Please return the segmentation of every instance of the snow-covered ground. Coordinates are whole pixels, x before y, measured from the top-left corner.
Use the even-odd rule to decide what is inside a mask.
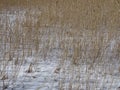
[[[33,64],[31,73],[28,73],[26,72],[31,62],[32,64],[33,62],[33,60],[37,58],[35,57],[29,57],[25,58],[25,62],[21,67],[19,72],[17,78],[12,78],[10,81],[10,78],[5,80],[5,81],[8,85],[8,88],[5,90],[64,90],[71,90],[72,87],[72,90],[119,90],[118,88],[120,85],[120,73],[118,72],[119,64],[119,63],[112,64],[112,63],[96,65],[96,66],[89,69],[90,64],[81,63],[80,65],[76,65],[72,64],[70,60],[66,60],[63,62],[60,61],[62,60],[58,57],[57,53],[57,49],[56,51],[52,52],[52,54],[47,57],[46,60],[44,60],[39,57],[37,57],[38,61],[37,62]],[[10,74],[12,65],[10,66],[9,64],[8,69],[8,77]],[[0,86],[1,90],[2,90],[2,80],[0,80]],[[15,72],[14,70],[13,72]]]
[[[49,53],[46,58],[43,58],[43,55],[42,57],[40,52],[32,56],[27,56],[24,58],[18,59],[25,61],[20,65],[21,64],[16,65],[12,64],[15,62],[11,61],[7,61],[10,63],[6,63],[9,65],[6,65],[7,67],[3,67],[5,63],[3,62],[1,58],[0,70],[2,70],[5,68],[6,73],[7,72],[8,77],[9,78],[4,80],[4,83],[9,86],[7,86],[6,90],[120,90],[120,72],[119,70],[120,64],[119,60],[114,59],[110,60],[106,60],[106,62],[101,63],[94,63],[91,68],[91,64],[86,62],[85,61],[78,64],[79,65],[74,65],[72,62],[71,57],[67,57],[67,59],[65,60],[61,60],[64,58],[61,58],[61,53],[58,47],[59,47],[59,40],[58,42],[56,38],[57,36],[58,35],[53,32],[50,36],[51,40],[52,41],[56,40],[55,43],[56,48],[52,48],[52,49]],[[0,14],[1,19],[0,24],[1,22],[1,29],[5,30],[6,20],[8,17],[8,23],[11,31],[16,26],[15,21],[16,23],[18,19],[20,26],[17,27],[24,27],[23,23],[27,15],[25,16],[26,12],[21,10],[19,13],[15,12],[11,15],[9,11],[6,17],[5,14],[7,12],[2,12],[1,16]],[[112,41],[108,43],[110,46],[107,52],[111,53],[110,55],[111,57],[113,49],[117,42],[119,43],[120,38],[117,39],[110,40]],[[31,13],[31,17],[33,14],[32,20],[34,21],[34,25],[37,21],[37,17],[34,16],[37,14],[41,15],[41,12],[36,12],[38,11],[32,10],[35,11]],[[45,39],[46,39],[48,33],[43,33],[46,34],[42,37],[43,39],[43,43],[46,43]],[[32,65],[32,72],[28,73],[27,71],[31,63]],[[1,80],[0,81],[0,90],[2,90],[3,86],[3,80]],[[71,39],[70,37],[66,37],[66,42],[67,40],[67,39]],[[1,57],[3,53],[4,53],[1,49]],[[44,47],[45,44],[44,44],[40,46],[42,47],[40,48]],[[48,29],[51,30],[52,32],[53,27]],[[59,30],[58,27],[54,27],[54,28]],[[1,33],[2,36],[5,33]],[[84,38],[80,40],[84,41]],[[82,36],[87,38],[85,35]],[[0,80],[2,77],[3,76],[0,76]],[[3,47],[1,43],[1,48]],[[63,38],[65,37],[60,36]],[[14,55],[17,56],[17,55],[18,54]]]

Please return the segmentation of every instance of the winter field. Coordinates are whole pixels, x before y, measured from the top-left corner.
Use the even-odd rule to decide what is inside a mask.
[[[36,8],[30,7],[32,8],[15,8],[13,7],[5,9],[0,9],[0,90],[120,90],[120,31],[119,18],[116,16],[119,19],[112,19],[110,16],[111,21],[107,20],[107,25],[101,22],[99,29],[97,25],[91,24],[93,18],[89,24],[91,25],[86,27],[88,28],[83,29],[85,25],[84,24],[88,25],[87,21],[84,21],[90,18],[83,18],[83,24],[84,25],[80,24],[82,28],[78,27],[79,25],[77,20],[74,25],[74,21],[77,18],[71,19],[69,17],[67,22],[67,17],[62,14],[69,15],[64,13],[57,8],[55,12],[51,8],[57,7],[55,3],[55,5],[51,3],[53,6],[48,7],[44,7]],[[113,13],[117,15],[117,12]],[[67,23],[71,21],[73,23]],[[95,13],[98,15],[98,13],[94,12]],[[96,21],[98,24],[97,18]],[[103,8],[104,14],[105,12]],[[112,9],[108,10],[108,12]],[[94,13],[93,16],[94,18]]]

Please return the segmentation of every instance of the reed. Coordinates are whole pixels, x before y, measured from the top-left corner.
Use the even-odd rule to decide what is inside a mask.
[[[119,7],[120,2],[117,0],[89,0],[91,1],[83,0],[67,0],[69,1],[59,0],[51,1],[47,0],[43,1],[44,0],[30,0],[32,1],[24,0],[15,1],[17,0],[7,1],[0,1],[0,11],[5,11],[5,16],[0,15],[1,19],[0,20],[0,47],[1,51],[0,52],[1,56],[0,61],[0,73],[3,83],[3,89],[5,86],[5,82],[7,78],[13,78],[17,80],[17,77],[20,72],[20,70],[25,61],[25,57],[35,57],[35,59],[30,63],[29,67],[26,72],[28,73],[32,73],[34,68],[36,68],[35,64],[39,62],[38,56],[46,61],[52,51],[56,50],[61,52],[60,59],[60,69],[66,63],[64,62],[71,61],[70,69],[76,67],[80,67],[78,72],[81,76],[82,69],[80,68],[84,65],[86,65],[85,70],[86,77],[87,77],[85,82],[87,90],[91,88],[89,82],[91,78],[91,71],[92,69],[94,74],[96,71],[96,67],[105,66],[109,62],[114,60],[119,61],[120,57],[120,51],[119,34],[120,36],[119,27],[120,22],[119,17]],[[64,90],[64,80],[59,81],[59,89]],[[73,84],[74,79],[72,79],[68,86],[69,90],[73,90],[74,82]],[[12,66],[11,74],[6,77],[7,73],[9,74],[7,68]],[[107,69],[105,69],[104,74],[105,74],[103,84],[105,84]],[[76,88],[79,89],[83,87],[79,84]],[[13,21],[11,20],[11,16],[15,17]],[[109,71],[111,74],[113,69],[112,68]],[[72,69],[71,74],[76,70]],[[110,87],[112,87],[113,82],[112,80]],[[78,82],[81,83],[80,76]],[[97,88],[97,83],[93,88]],[[13,14],[11,14],[12,12],[13,10]],[[99,78],[95,78],[96,80]],[[16,8],[16,10],[13,9]],[[75,77],[75,75],[72,76]]]

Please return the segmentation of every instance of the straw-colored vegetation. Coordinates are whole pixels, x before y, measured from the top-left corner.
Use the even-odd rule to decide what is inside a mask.
[[[61,58],[60,63],[60,68],[54,71],[58,73],[61,67],[65,68],[64,64],[66,61],[70,61],[72,70],[69,72],[73,78],[72,77],[70,81],[67,90],[74,90],[74,83],[73,84],[74,79],[75,67],[77,66],[79,69],[78,73],[80,74],[82,65],[86,64],[86,73],[87,77],[86,84],[86,90],[96,90],[97,86],[98,85],[91,87],[88,81],[90,80],[90,71],[98,67],[102,66],[103,68],[110,63],[110,65],[114,62],[119,62],[120,58],[120,4],[119,0],[1,0],[0,3],[0,78],[3,83],[3,90],[5,90],[8,86],[10,81],[17,79],[17,76],[20,72],[21,66],[26,62],[25,59],[27,57],[35,57],[37,58],[31,62],[28,68],[25,73],[32,73],[37,66],[34,65],[39,62],[38,57],[46,60],[54,49],[60,51],[59,57]],[[59,90],[66,90],[64,85],[64,81],[65,75],[63,75],[63,79],[59,81]],[[106,67],[110,67],[110,70],[103,73],[113,74],[111,65]],[[75,88],[77,90],[81,90],[80,81],[78,81],[79,83]],[[113,86],[112,80],[110,86],[108,90]],[[11,68],[10,72],[8,72],[8,68]],[[105,82],[103,81],[103,87]],[[117,70],[120,72],[120,69]],[[106,78],[106,76],[103,77]]]

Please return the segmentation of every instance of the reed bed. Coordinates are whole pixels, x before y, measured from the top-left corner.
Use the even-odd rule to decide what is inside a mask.
[[[42,0],[36,1],[17,1],[15,0],[11,2],[7,1],[0,1],[0,19],[0,63],[0,85],[1,89],[5,90],[11,85],[13,85],[13,89],[21,72],[21,67],[27,64],[29,66],[25,70],[26,73],[36,72],[37,63],[42,62],[42,60],[47,61],[50,56],[54,57],[53,53],[55,49],[59,53],[54,55],[60,59],[59,64],[54,73],[59,73],[59,79],[58,90],[95,90],[99,89],[104,90],[105,85],[107,87],[106,90],[112,90],[112,87],[114,87],[114,75],[114,71],[120,72],[119,66],[120,62],[119,63],[120,57],[120,37],[119,26],[120,28],[119,22],[120,22],[119,18],[119,14],[118,10],[120,9],[119,5],[119,1],[115,0],[105,0],[107,1],[101,0],[93,0],[89,1],[85,0],[79,0],[74,1],[74,0],[63,1],[63,0],[59,1],[55,0],[56,1],[47,1],[49,0],[43,1]],[[30,62],[27,58],[31,58],[34,57]],[[111,75],[111,79],[108,80],[108,75]],[[9,3],[8,6],[10,10],[7,8],[6,3]],[[109,85],[107,85],[107,80],[109,81]],[[32,2],[34,2],[32,7]],[[55,59],[51,61],[56,61]],[[99,77],[101,79],[99,82]]]

